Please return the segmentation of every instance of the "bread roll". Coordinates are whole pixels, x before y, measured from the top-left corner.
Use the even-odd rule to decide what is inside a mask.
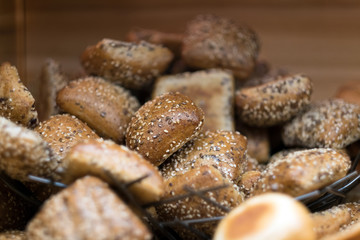
[[[0,240],[26,240],[27,238],[25,232],[16,230],[12,230],[8,231],[0,233]]]
[[[285,125],[282,135],[282,138],[286,146],[315,147],[343,148],[359,139],[360,139],[360,105],[351,104],[339,99],[330,99],[312,104],[308,110],[298,115],[291,121]]]
[[[20,79],[19,75],[15,66],[12,66],[8,63],[3,63],[0,67],[0,116],[7,118],[14,122],[22,125],[26,127],[35,127],[38,122],[38,115],[35,109],[35,101],[33,97],[27,88],[23,84]]]
[[[56,180],[59,176],[55,171],[58,166],[57,156],[52,151],[49,145],[41,138],[39,134],[34,131],[25,128],[14,123],[7,119],[0,117],[0,170],[2,170],[9,176],[14,179],[22,181],[29,181],[28,176],[30,174],[38,176],[51,178]]]
[[[132,239],[140,240],[151,239],[151,233],[141,221],[117,195],[109,188],[107,184],[94,177],[84,177],[48,200],[28,225],[26,231],[29,240],[56,239],[86,239],[90,240],[94,239]]]
[[[221,221],[217,228],[213,240],[233,240],[237,239],[258,240],[267,240],[271,239],[282,240],[315,240],[316,236],[313,228],[314,224],[306,207],[292,198],[286,195],[277,193],[268,193],[249,199],[233,210]]]
[[[135,114],[128,126],[126,138],[126,144],[129,148],[138,152],[157,167],[162,163],[172,154],[183,146],[184,144],[192,139],[200,132],[203,125],[204,117],[204,112],[193,103],[188,97],[178,93],[166,93],[144,104]]]
[[[220,68],[231,70],[236,77],[243,79],[247,78],[250,75],[254,68],[259,49],[259,43],[256,35],[250,28],[243,26],[237,26],[235,23],[228,19],[213,15],[209,14],[198,16],[188,24],[186,33],[184,39],[182,52],[182,56],[188,66],[197,69]]]
[[[82,54],[81,61],[84,68],[87,73],[102,77],[113,82],[118,83],[127,88],[134,89],[144,89],[150,86],[154,79],[165,71],[173,58],[173,55],[170,50],[160,45],[151,44],[142,40],[140,43],[131,43],[119,41],[111,39],[103,39],[95,45],[87,48]]]
[[[207,132],[203,133],[196,137],[173,155],[171,157],[164,165],[161,169],[162,173],[165,178],[168,178],[183,174],[192,169],[202,166],[212,166],[219,170],[222,174],[225,177],[232,181],[236,182],[245,170],[247,164],[245,155],[247,147],[247,142],[245,137],[238,132],[220,131],[213,132],[208,130]]]
[[[166,180],[166,193],[163,199],[165,199],[187,193],[184,187],[189,187],[195,191],[199,191],[205,189],[226,184],[229,187],[218,190],[205,193],[204,195],[212,200],[229,209],[231,209],[239,205],[243,200],[243,195],[239,193],[232,183],[228,179],[223,177],[220,171],[211,166],[202,166],[191,170],[181,175],[177,175]],[[224,215],[227,212],[195,195],[183,199],[160,205],[156,208],[161,221],[170,221],[175,219],[184,220],[216,217]],[[205,233],[211,236],[214,232],[217,223],[213,221],[196,224],[192,225],[192,226]],[[185,239],[196,239],[194,236],[183,228],[179,227],[175,230]]]
[[[135,152],[130,150],[124,146],[121,146],[109,141],[96,140],[92,139],[75,145],[68,153],[64,160],[66,165],[63,178],[64,183],[70,183],[83,176],[88,175],[96,176],[100,178],[114,186],[118,183],[114,182],[114,179],[121,183],[128,183],[143,177],[148,176],[141,181],[132,185],[129,189],[139,202],[145,203],[159,200],[164,193],[164,182],[157,168],[143,158],[142,156]]]
[[[327,148],[321,148],[317,149],[301,150],[289,153],[283,157],[278,157],[277,161],[271,161],[267,166],[260,179],[254,192],[255,195],[265,192],[280,192],[288,194],[295,197],[318,189],[326,186],[345,176],[351,165],[351,161],[345,152]]]
[[[71,82],[58,93],[56,100],[61,109],[70,114],[74,115],[86,123],[100,135],[105,138],[109,138],[119,143],[123,143],[126,129],[131,118],[135,112],[139,107],[139,103],[137,99],[130,94],[130,92],[119,86],[116,86],[108,82],[101,78],[89,77],[85,77]]]

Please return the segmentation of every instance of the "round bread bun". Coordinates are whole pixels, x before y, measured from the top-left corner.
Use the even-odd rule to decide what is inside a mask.
[[[58,106],[66,112],[74,115],[86,123],[102,137],[111,139],[118,143],[123,143],[125,135],[126,128],[132,116],[139,107],[139,103],[137,99],[131,95],[129,91],[119,86],[116,86],[98,77],[86,77],[71,82],[59,92],[56,99]]]
[[[239,192],[237,187],[228,179],[223,176],[221,172],[212,166],[201,166],[190,170],[181,175],[177,175],[166,180],[166,193],[163,199],[166,199],[188,193],[185,188],[187,187],[197,192],[205,189],[224,185],[228,186],[225,188],[219,189],[212,191],[205,192],[203,195],[227,209],[232,209],[234,208],[243,202],[243,194]],[[184,220],[189,220],[222,216],[227,212],[211,202],[203,199],[196,195],[190,195],[188,197],[170,202],[166,202],[156,207],[159,218],[162,221],[171,221],[175,219]],[[192,225],[195,228],[211,236],[213,235],[217,222],[215,221],[209,221],[211,222],[200,223]],[[198,239],[193,234],[182,227],[175,227],[175,229],[183,239]]]
[[[52,197],[44,204],[40,210],[27,226],[26,231],[29,239],[45,240],[50,239],[86,239],[90,240],[105,239],[120,239],[151,240],[151,233],[141,221],[119,197],[109,188],[107,184],[94,177],[88,176],[78,180],[73,184]]]
[[[232,181],[236,181],[245,170],[247,163],[245,154],[247,147],[247,142],[246,138],[238,132],[222,131],[208,131],[200,134],[178,151],[171,156],[161,169],[162,174],[166,179],[174,176],[183,174],[191,169],[206,165],[207,166],[212,166],[216,168],[226,177]]]
[[[16,123],[22,125],[26,127],[35,127],[38,122],[38,114],[35,108],[35,100],[29,91],[24,85],[21,81],[17,70],[15,66],[13,66],[8,63],[3,63],[0,67],[0,116],[7,118]]]
[[[190,98],[179,93],[170,92],[159,96],[143,105],[135,114],[128,126],[126,138],[126,144],[130,149],[135,150],[156,166],[158,166],[162,163],[172,154],[183,146],[187,142],[194,138],[200,132],[203,125],[204,118],[204,114],[202,110],[196,106]]]
[[[312,104],[310,108],[304,112],[298,115],[291,121],[284,126],[282,137],[284,144],[288,146],[310,147],[319,147],[342,148],[360,139],[360,105],[351,104],[339,99],[330,99]]]
[[[64,172],[63,181],[64,183],[69,184],[77,179],[87,175],[91,175],[99,177],[113,186],[116,186],[117,182],[124,183],[128,183],[130,182],[146,176],[147,177],[139,182],[132,185],[129,189],[140,203],[145,203],[157,201],[164,195],[164,181],[157,168],[143,158],[141,155],[134,151],[129,150],[127,147],[118,145],[111,141],[96,140],[92,139],[77,144],[69,151],[64,160],[66,167]]]
[[[315,190],[326,186],[345,176],[351,165],[350,159],[344,151],[327,148],[319,148],[317,149],[302,150],[290,152],[286,155],[282,157],[279,155],[276,160],[273,160],[268,164],[263,172],[261,177],[254,192],[255,195],[271,191],[285,193],[295,197]]]
[[[314,224],[306,207],[294,199],[286,195],[277,193],[268,193],[249,199],[236,208],[231,211],[220,223],[217,228],[213,240],[236,240],[240,239],[253,240],[267,240],[271,239],[282,240],[315,240],[316,236],[313,230]]]
[[[310,99],[312,92],[312,83],[309,78],[300,74],[296,74],[294,75],[280,76],[274,80],[256,86],[241,88],[236,93],[236,106],[238,115],[241,121],[251,126],[266,127],[273,126],[285,122],[289,120],[310,104]]]
[[[21,181],[29,181],[28,174],[50,178],[56,180],[59,178],[55,171],[58,166],[57,156],[52,151],[50,147],[41,137],[37,132],[25,128],[14,123],[7,119],[0,117],[0,170],[2,170],[9,176],[14,179]]]
[[[208,14],[198,16],[188,24],[186,33],[183,42],[182,56],[187,65],[193,68],[198,69],[219,68],[231,70],[236,77],[243,79],[247,78],[253,72],[259,49],[259,43],[256,35],[250,28],[243,26],[237,26],[235,23],[228,19],[213,15]]]
[[[157,77],[165,71],[173,58],[173,55],[170,50],[160,45],[151,44],[142,40],[140,43],[131,43],[108,39],[103,39],[95,45],[89,47],[83,52],[81,60],[86,73],[102,77],[113,82],[116,82],[127,88],[134,89],[144,89],[150,85],[156,77]]]
[[[83,122],[74,116],[67,114],[61,114],[52,116],[47,120],[40,123],[34,130],[39,133],[42,138],[46,141],[55,153],[59,156],[60,160],[64,158],[69,149],[79,142],[88,139],[96,139],[100,137]]]

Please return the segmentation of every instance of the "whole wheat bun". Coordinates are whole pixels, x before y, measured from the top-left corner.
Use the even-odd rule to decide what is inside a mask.
[[[118,83],[127,88],[134,89],[145,89],[150,86],[154,79],[165,71],[173,58],[173,55],[170,50],[160,45],[153,44],[143,41],[139,43],[132,43],[114,40],[112,39],[103,39],[95,45],[87,48],[83,53],[81,59],[82,64],[86,72],[90,74],[102,77],[110,81]]]
[[[147,102],[135,113],[128,126],[126,137],[126,146],[138,152],[157,167],[162,163],[172,154],[183,146],[187,142],[194,138],[201,131],[204,120],[204,114],[202,110],[196,106],[190,98],[179,93],[170,92],[161,95],[152,100]]]
[[[315,240],[316,236],[313,230],[314,224],[306,207],[292,198],[284,194],[274,193],[268,193],[250,199],[241,204],[241,205],[230,212],[220,223],[217,228],[213,240],[236,240],[240,239],[255,240],[267,240],[271,239],[282,240]]]
[[[70,186],[53,196],[42,206],[40,210],[27,226],[26,231],[29,240],[56,239],[86,239],[90,240],[107,239],[120,239],[151,240],[151,234],[147,228],[141,221],[119,197],[109,188],[107,184],[94,177],[88,176],[78,180]]]
[[[129,150],[127,147],[118,145],[111,141],[107,140],[107,141],[91,139],[77,144],[69,151],[64,160],[66,165],[63,177],[64,183],[70,183],[81,177],[88,175],[92,175],[100,178],[114,186],[119,183],[128,183],[143,177],[146,177],[139,182],[132,185],[129,190],[137,199],[140,203],[145,203],[159,200],[164,194],[164,181],[157,168],[143,158],[141,155],[134,151]]]
[[[97,134],[105,138],[109,138],[118,143],[123,143],[127,126],[132,116],[139,107],[139,102],[128,90],[110,83],[99,77],[87,77],[72,81],[58,93],[56,101],[59,107],[66,112],[71,114],[88,124],[88,126],[95,130]]]
[[[38,122],[38,114],[35,108],[35,100],[29,91],[24,85],[21,81],[17,70],[15,66],[13,66],[6,62],[0,65],[0,116],[7,118],[16,123],[22,125],[26,127],[35,127]]]

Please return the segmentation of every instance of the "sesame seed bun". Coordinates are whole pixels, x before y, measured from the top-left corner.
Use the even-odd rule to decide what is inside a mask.
[[[157,167],[162,163],[172,154],[183,146],[187,142],[194,138],[200,132],[203,125],[204,117],[204,112],[193,103],[188,97],[178,93],[166,93],[144,104],[135,114],[128,126],[126,138],[126,146],[138,152]]]
[[[241,121],[251,126],[266,127],[273,126],[285,122],[289,120],[310,104],[310,99],[312,92],[312,82],[308,77],[298,74],[294,75],[280,76],[274,80],[255,86],[242,88],[236,91],[236,107],[238,115]]]
[[[291,121],[284,126],[282,137],[284,143],[288,146],[313,147],[319,147],[342,148],[360,139],[360,105],[351,104],[339,99],[330,99],[312,104],[310,108],[304,112],[298,115]]]
[[[95,130],[97,134],[105,138],[109,138],[121,144],[124,140],[126,128],[132,116],[139,107],[139,103],[137,99],[131,95],[129,91],[119,86],[116,86],[108,82],[101,78],[95,77],[86,77],[71,82],[58,93],[56,101],[60,108],[66,112],[76,116],[81,120],[88,124],[88,126]]]
[[[182,56],[187,65],[193,68],[198,69],[219,68],[231,70],[235,76],[242,79],[246,78],[250,75],[254,68],[259,49],[258,39],[255,33],[247,27],[243,26],[238,26],[228,19],[213,15],[209,14],[198,16],[188,24],[183,43]]]
[[[33,97],[27,88],[23,84],[20,79],[19,75],[15,66],[13,66],[8,63],[3,63],[0,67],[0,116],[7,118],[16,123],[22,125],[26,127],[35,127],[38,122],[38,115],[35,109],[35,101]]]
[[[265,168],[254,192],[255,195],[271,191],[285,193],[295,197],[310,192],[328,185],[345,176],[350,167],[351,163],[350,158],[343,151],[326,148],[320,148],[318,149],[313,149],[292,151],[282,157],[279,155],[276,159],[271,161]]]
[[[70,183],[83,176],[88,175],[96,176],[114,186],[117,184],[114,179],[122,183],[127,183],[145,176],[148,176],[141,181],[132,185],[129,189],[139,202],[145,203],[159,200],[164,193],[164,182],[157,168],[143,158],[142,156],[135,152],[130,150],[124,146],[121,146],[109,141],[96,140],[92,139],[76,144],[68,153],[65,158],[66,165],[63,178],[64,183]]]
[[[59,193],[53,196],[43,205],[41,209],[29,223],[26,230],[29,239],[86,239],[90,240],[94,239],[137,239],[141,240],[146,239],[151,239],[151,233],[141,221],[117,195],[109,188],[107,184],[96,178],[88,176],[80,179],[70,186]]]
[[[144,89],[150,86],[154,79],[165,71],[173,58],[171,51],[161,45],[157,45],[142,41],[139,43],[132,43],[119,41],[111,39],[103,39],[95,45],[87,48],[83,53],[81,58],[81,62],[86,72],[90,74],[102,77],[113,82],[118,83],[127,88],[134,89]]]

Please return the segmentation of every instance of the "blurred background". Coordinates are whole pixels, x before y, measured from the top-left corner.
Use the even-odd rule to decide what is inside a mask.
[[[188,0],[177,1],[155,0],[151,1],[141,0],[122,1],[114,0],[67,0],[0,0],[0,62],[9,61],[18,67],[21,77],[36,98],[40,89],[38,82],[41,67],[47,57],[51,57],[62,64],[64,72],[74,75],[81,71],[79,56],[88,45],[93,45],[103,38],[111,38],[123,40],[126,33],[133,27],[140,27],[178,33],[183,32],[188,21],[199,13],[213,13],[233,19],[238,23],[243,23],[253,28],[258,34],[261,40],[261,50],[260,59],[265,59],[274,67],[281,67],[293,73],[301,72],[310,76],[314,81],[314,99],[323,99],[334,95],[338,86],[348,81],[360,81],[360,1],[346,0],[313,1],[309,0],[278,1],[272,0],[200,0],[196,1]]]

